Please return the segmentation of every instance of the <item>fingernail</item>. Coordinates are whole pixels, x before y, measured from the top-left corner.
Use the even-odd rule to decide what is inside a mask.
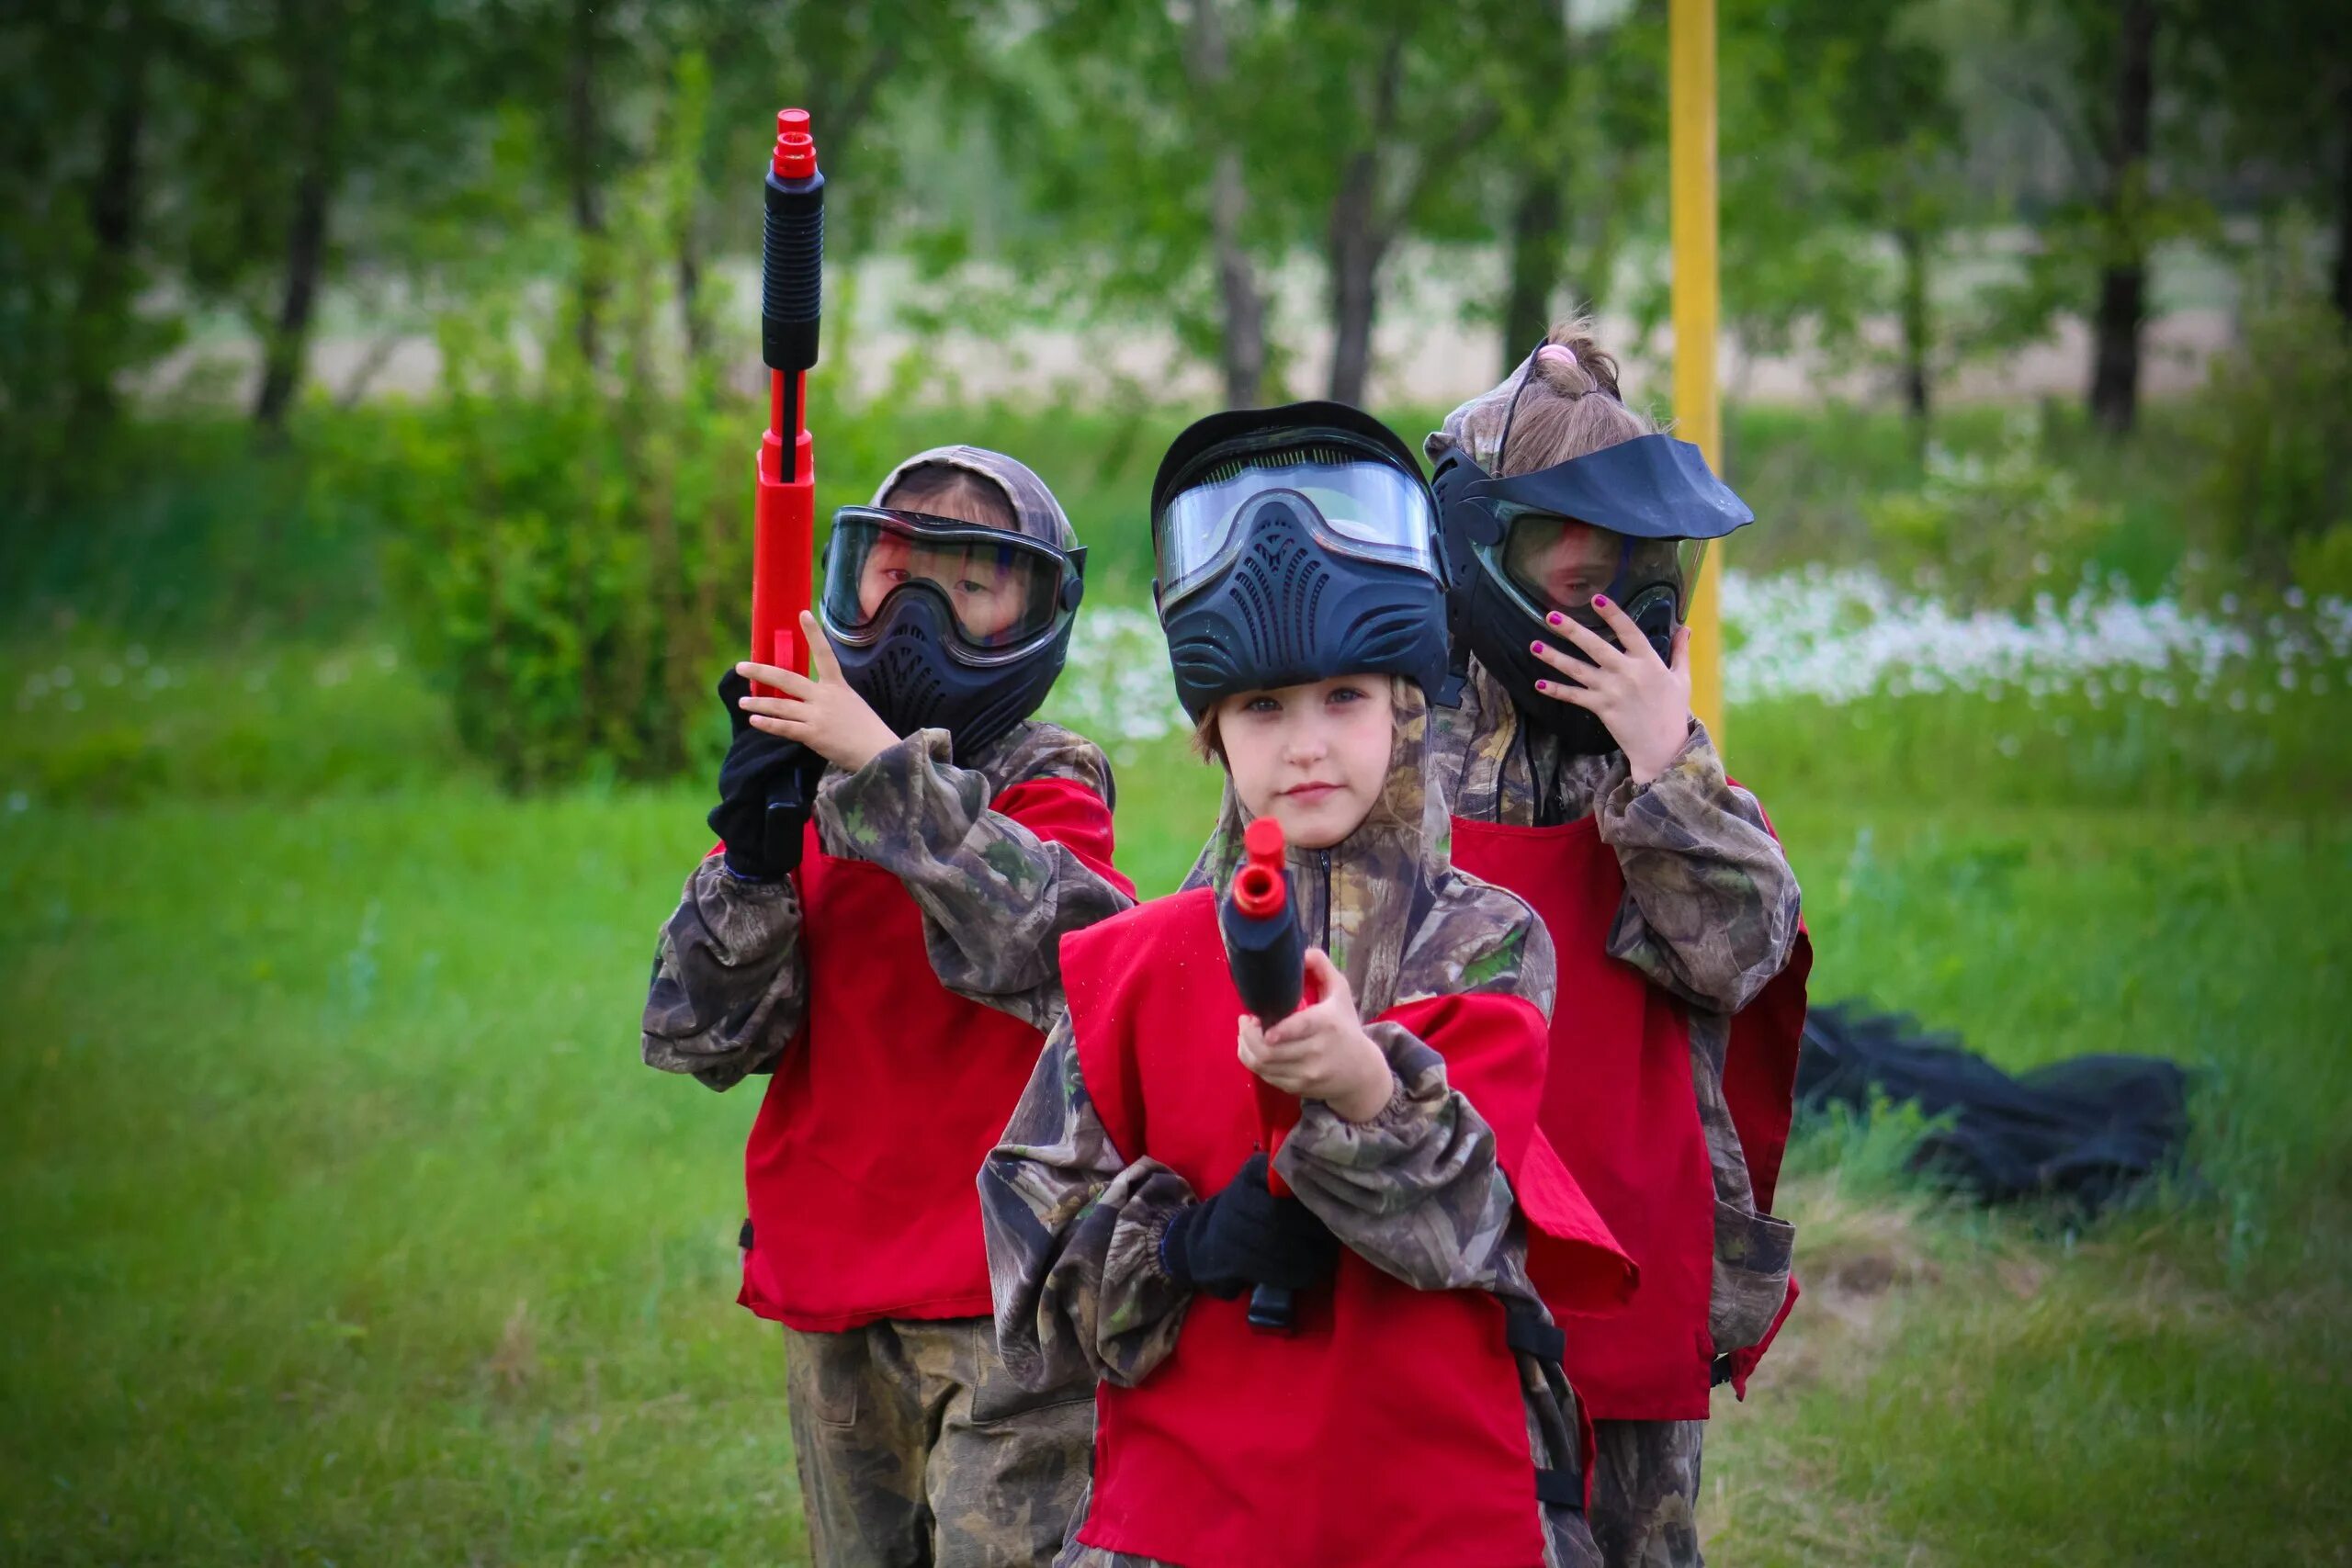
[[[1531,651],[1540,655],[1545,651],[1545,646],[1539,641],[1531,642]]]
[[[1563,618],[1558,612],[1548,613],[1546,618],[1548,624],[1555,626],[1562,624]]]
[[[1605,608],[1609,606],[1611,602],[1604,594],[1595,593],[1592,602],[1596,606]]]
[[[1534,689],[1541,692],[1549,690],[1549,683],[1543,680],[1537,680],[1534,683]]]

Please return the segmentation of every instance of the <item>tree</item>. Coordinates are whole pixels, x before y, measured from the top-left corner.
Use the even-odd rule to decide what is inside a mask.
[[[1568,5],[1557,8],[1530,6],[1503,17],[1490,73],[1504,117],[1498,136],[1479,160],[1498,171],[1487,204],[1493,229],[1503,236],[1506,268],[1502,299],[1491,312],[1501,327],[1500,366],[1507,374],[1552,324],[1563,283],[1578,284],[1574,307],[1606,294],[1623,240],[1665,210],[1659,174],[1666,128],[1663,16],[1656,10]]]
[[[2339,316],[2352,323],[2352,10],[2289,0],[2190,0],[2188,22],[2203,46],[2199,84],[2226,116],[2227,177],[2253,190],[2266,206],[2306,206],[2334,231],[2328,293]]]

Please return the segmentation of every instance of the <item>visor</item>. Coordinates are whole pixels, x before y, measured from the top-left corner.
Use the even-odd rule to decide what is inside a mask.
[[[1506,504],[1497,508],[1503,525],[1500,543],[1474,547],[1514,593],[1534,613],[1589,611],[1595,594],[1605,594],[1620,604],[1628,604],[1647,590],[1665,583],[1676,589],[1679,607],[1687,608],[1689,585],[1696,581],[1707,543],[1704,539],[1637,537],[1547,512]]]
[[[886,623],[894,597],[927,590],[946,606],[959,659],[986,665],[1013,660],[1057,634],[1077,607],[1083,550],[1065,552],[1035,538],[967,522],[888,508],[852,506],[838,511],[827,552],[820,609],[828,634],[854,647],[870,643]]]
[[[1162,604],[1173,604],[1217,573],[1238,553],[1249,533],[1248,521],[1266,502],[1287,500],[1319,544],[1336,555],[1419,570],[1441,578],[1432,508],[1426,488],[1388,462],[1374,459],[1340,444],[1314,443],[1227,455],[1201,468],[1197,476],[1166,501],[1153,525]]]
[[[1753,512],[1713,473],[1697,446],[1662,433],[1637,437],[1551,467],[1506,479],[1485,479],[1465,493],[1503,512],[1511,509],[1579,519],[1628,536],[1648,539],[1721,537],[1754,521]]]

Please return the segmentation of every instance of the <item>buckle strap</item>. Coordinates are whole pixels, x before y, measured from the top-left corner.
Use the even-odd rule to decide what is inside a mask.
[[[1565,1351],[1565,1334],[1558,1326],[1547,1321],[1541,1312],[1521,1303],[1512,1303],[1507,1306],[1506,1342],[1509,1348],[1544,1362],[1559,1362]]]
[[[1563,1508],[1579,1514],[1584,1513],[1585,1496],[1581,1479],[1576,1472],[1565,1469],[1539,1469],[1534,1472],[1536,1495],[1540,1503],[1548,1506]]]

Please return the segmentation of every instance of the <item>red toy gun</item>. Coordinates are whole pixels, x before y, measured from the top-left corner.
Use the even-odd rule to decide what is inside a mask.
[[[770,373],[771,416],[757,458],[751,659],[805,673],[809,659],[798,617],[813,604],[814,515],[812,441],[806,425],[806,375],[817,361],[821,300],[824,176],[819,169],[807,111],[787,107],[777,114],[777,139],[765,179],[762,275],[763,359]],[[795,776],[769,802],[769,821],[775,831],[798,832],[803,782]],[[753,686],[760,695],[780,694],[765,685]]]
[[[1279,821],[1263,816],[1250,822],[1244,835],[1245,861],[1235,875],[1219,916],[1233,979],[1246,1010],[1266,1028],[1295,1012],[1305,998],[1304,943],[1284,869],[1285,838]],[[1288,1195],[1287,1186],[1272,1170],[1272,1162],[1283,1137],[1300,1117],[1299,1100],[1252,1076],[1260,1131],[1268,1159],[1268,1186],[1276,1197]],[[1295,1292],[1285,1288],[1260,1283],[1250,1296],[1247,1321],[1262,1331],[1287,1332],[1295,1325]]]

